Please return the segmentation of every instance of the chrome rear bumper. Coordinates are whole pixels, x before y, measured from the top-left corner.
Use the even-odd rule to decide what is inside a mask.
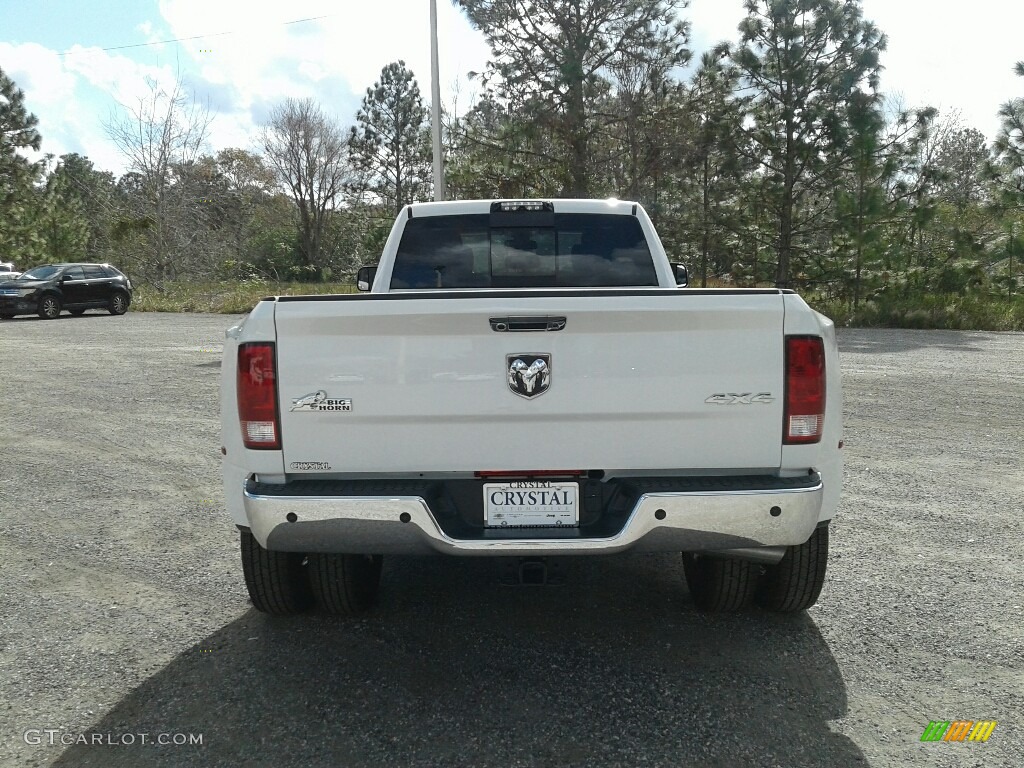
[[[602,554],[626,551],[704,551],[768,562],[778,561],[786,546],[806,542],[819,521],[824,490],[819,476],[811,485],[804,481],[799,487],[758,490],[646,493],[640,496],[619,533],[604,538],[587,538],[577,529],[484,529],[478,538],[455,538],[442,531],[423,496],[333,496],[266,494],[246,484],[243,503],[251,532],[264,548],[280,551],[385,554],[432,554],[508,556]]]

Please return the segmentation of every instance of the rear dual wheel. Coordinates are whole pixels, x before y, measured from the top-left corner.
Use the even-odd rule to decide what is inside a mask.
[[[369,609],[375,601],[379,586],[383,557],[348,554],[310,554],[270,551],[262,547],[248,530],[241,533],[241,551],[245,581],[253,606],[262,612],[278,615],[290,615],[304,612],[317,604],[328,613],[344,616],[358,615]]]
[[[278,615],[290,615],[307,610],[313,605],[312,594],[306,579],[304,557],[301,553],[277,552],[264,549],[249,531],[241,531],[241,553],[245,582],[254,607],[262,612]]]
[[[310,554],[309,559],[308,574],[313,593],[319,606],[329,613],[342,616],[350,616],[363,613],[371,607],[377,597],[382,567],[382,557],[378,555],[330,554]]]
[[[761,579],[755,599],[761,607],[774,612],[795,612],[803,610],[815,604],[823,587],[826,572],[829,540],[828,526],[817,528],[804,544],[789,547],[780,562],[767,568]]]
[[[683,553],[684,570],[692,598],[699,609],[706,612],[722,612],[739,610],[754,602],[768,611],[786,613],[802,611],[814,605],[820,595],[826,572],[828,548],[828,527],[824,526],[816,529],[808,540],[802,544],[788,547],[783,557],[777,564],[766,566],[738,559],[702,556],[698,553]]]
[[[731,558],[705,556],[699,553],[683,553],[683,562],[686,579],[694,602],[700,610],[707,612],[726,612],[739,610],[749,605],[753,598],[757,584],[758,566],[748,561]]]

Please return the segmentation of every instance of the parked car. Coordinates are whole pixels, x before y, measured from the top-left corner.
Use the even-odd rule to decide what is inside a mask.
[[[0,319],[10,319],[17,315],[37,314],[44,319],[56,319],[65,308],[73,315],[80,315],[89,309],[105,309],[115,315],[122,315],[129,309],[133,290],[130,280],[117,269],[108,264],[67,263],[34,267],[12,280],[0,282]]]
[[[18,271],[17,271],[14,264],[10,262],[0,262],[0,282],[13,279],[22,274]]]

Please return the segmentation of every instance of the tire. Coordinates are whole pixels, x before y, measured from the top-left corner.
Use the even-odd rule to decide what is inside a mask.
[[[309,588],[303,564],[304,555],[297,553],[269,551],[261,547],[250,532],[244,530],[241,534],[241,553],[245,582],[254,607],[261,612],[277,615],[289,615],[303,612],[312,606],[312,594]]]
[[[75,316],[79,316],[83,315],[86,310],[84,309],[70,309],[72,310],[68,310],[71,315]]]
[[[704,612],[726,612],[740,610],[750,604],[756,590],[759,567],[755,564],[748,561],[730,558],[703,556],[699,553],[683,553],[682,557],[686,579],[692,597],[697,607]]]
[[[372,606],[378,593],[382,564],[382,555],[330,554],[310,554],[309,559],[309,577],[312,590],[320,607],[329,613],[342,616],[351,616],[363,613]]]
[[[126,292],[119,290],[113,293],[110,299],[108,310],[112,315],[122,315],[126,313],[130,304],[130,297]]]
[[[62,309],[62,305],[59,297],[51,294],[43,296],[39,301],[37,310],[37,314],[43,319],[56,319],[60,314]]]
[[[818,527],[804,544],[789,547],[779,564],[767,567],[756,596],[757,603],[766,610],[785,613],[803,611],[816,603],[825,580],[829,539],[828,526]]]

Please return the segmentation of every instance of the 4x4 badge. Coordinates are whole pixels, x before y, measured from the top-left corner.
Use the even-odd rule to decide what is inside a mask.
[[[729,405],[740,404],[744,405],[751,404],[769,404],[773,402],[775,398],[768,392],[756,393],[717,393],[707,398],[704,402],[708,404],[725,405]]]
[[[544,393],[549,389],[551,376],[551,354],[515,354],[506,356],[508,386],[513,393],[524,398],[531,399]]]

